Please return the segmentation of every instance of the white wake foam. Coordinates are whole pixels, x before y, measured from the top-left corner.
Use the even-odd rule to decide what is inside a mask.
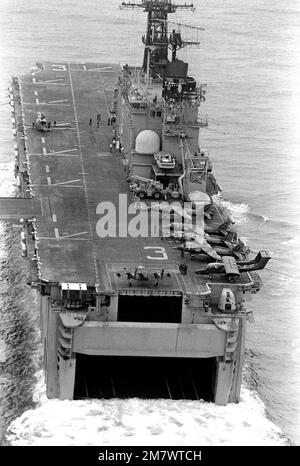
[[[45,395],[44,379],[40,376],[35,397],[38,401],[37,408],[27,411],[12,423],[8,430],[7,439],[13,445],[105,445],[109,446],[122,445],[234,445],[285,445],[286,441],[277,427],[266,418],[264,405],[255,394],[243,387],[241,403],[221,407],[211,403],[182,400],[153,400],[127,399],[70,401],[48,400]]]
[[[226,208],[230,213],[230,215],[232,219],[235,223],[241,223],[246,220],[246,215],[249,211],[250,210],[249,205],[245,203],[241,203],[241,204],[226,200],[222,200],[221,202],[222,206]]]

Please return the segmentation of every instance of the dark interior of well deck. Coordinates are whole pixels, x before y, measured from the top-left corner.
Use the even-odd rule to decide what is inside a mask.
[[[184,399],[214,401],[214,390],[216,366],[216,358],[166,358],[111,356],[89,356],[77,353],[75,388],[74,399],[93,398],[131,398],[136,397],[146,399],[155,399],[159,398],[172,399]]]

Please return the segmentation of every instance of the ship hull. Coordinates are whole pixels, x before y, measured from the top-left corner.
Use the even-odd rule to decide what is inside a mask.
[[[14,79],[11,90],[11,104],[15,122],[16,154],[16,172],[22,197],[36,202],[30,205],[30,214],[15,207],[14,216],[24,217],[21,227],[25,232],[24,255],[28,265],[28,283],[37,288],[40,295],[41,331],[47,392],[49,398],[71,399],[84,397],[137,396],[204,399],[221,405],[239,401],[244,350],[246,314],[241,306],[235,313],[222,314],[218,309],[220,292],[226,284],[218,278],[196,277],[195,272],[199,265],[173,248],[173,243],[163,242],[159,236],[139,238],[124,234],[124,220],[120,223],[122,235],[103,238],[98,236],[99,202],[107,201],[120,202],[119,194],[129,192],[121,151],[109,150],[113,134],[109,119],[116,105],[115,86],[122,71],[117,64],[66,63],[39,63],[37,69],[29,75]],[[245,274],[232,286],[237,301],[245,300],[252,292],[253,282],[249,274]],[[43,136],[31,126],[39,111],[46,113],[52,129]],[[151,278],[146,282],[136,280],[136,265],[147,270]],[[208,188],[213,195],[217,185],[211,175]],[[221,217],[216,217],[212,227],[224,221]],[[149,392],[149,375],[154,389]],[[184,272],[179,267],[188,264]]]
[[[191,324],[124,322],[86,322],[76,327],[65,327],[66,323],[58,313],[53,313],[48,298],[44,297],[41,301],[42,340],[44,344],[44,356],[48,398],[73,399],[95,397],[120,397],[135,396],[153,398],[162,397],[176,399],[203,399],[223,406],[230,402],[238,402],[240,398],[245,336],[245,317],[240,318],[234,338],[235,343],[233,357],[227,361],[223,359],[228,349],[228,333],[220,329],[214,324]],[[68,352],[72,347],[72,355]]]

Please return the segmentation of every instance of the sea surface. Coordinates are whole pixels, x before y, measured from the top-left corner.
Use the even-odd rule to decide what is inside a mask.
[[[300,222],[299,209],[300,187],[300,133],[299,129],[300,87],[300,1],[276,2],[269,0],[194,0],[197,12],[173,14],[172,20],[201,26],[205,31],[199,33],[201,47],[182,51],[182,58],[190,62],[190,74],[207,85],[207,101],[201,106],[201,113],[209,115],[210,128],[202,130],[201,145],[210,152],[216,176],[223,190],[224,203],[231,212],[239,232],[252,250],[268,249],[274,258],[262,274],[264,287],[248,306],[254,312],[255,320],[248,328],[246,359],[241,403],[222,407],[209,403],[190,401],[121,399],[78,401],[46,400],[39,334],[39,314],[37,296],[26,284],[25,264],[20,256],[18,225],[0,224],[0,375],[1,409],[0,428],[3,444],[20,445],[156,445],[275,445],[300,444],[300,313],[299,298],[300,260]],[[13,196],[17,192],[13,175],[14,154],[8,91],[10,76],[26,74],[37,61],[90,61],[141,64],[143,50],[140,38],[145,28],[145,14],[140,11],[119,10],[119,0],[53,0],[47,3],[36,0],[0,0],[0,196]],[[189,39],[196,39],[197,34],[188,32]]]

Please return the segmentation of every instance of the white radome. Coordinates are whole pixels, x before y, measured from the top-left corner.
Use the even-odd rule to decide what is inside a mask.
[[[160,139],[159,135],[155,132],[151,130],[143,130],[137,135],[135,145],[135,151],[139,154],[153,154],[159,151],[160,149]]]

